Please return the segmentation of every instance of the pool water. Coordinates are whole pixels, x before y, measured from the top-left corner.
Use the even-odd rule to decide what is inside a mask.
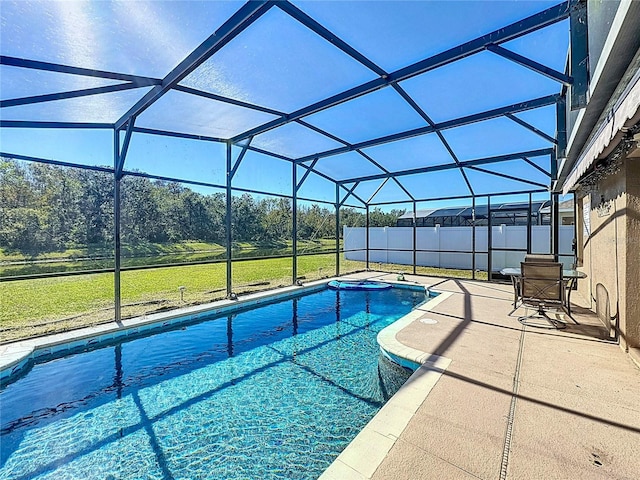
[[[424,293],[396,288],[384,291],[323,291],[152,335],[37,364],[24,376],[0,391],[1,425],[0,479],[86,479],[309,479],[318,477],[411,374],[380,356],[376,334],[426,299]]]

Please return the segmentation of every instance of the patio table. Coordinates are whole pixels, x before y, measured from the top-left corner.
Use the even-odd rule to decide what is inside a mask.
[[[566,301],[566,305],[569,315],[571,314],[570,299],[571,292],[577,279],[588,277],[586,273],[573,269],[563,269],[562,274],[565,285],[568,290]],[[519,306],[517,304],[519,284],[520,279],[522,275],[520,267],[510,267],[499,270],[501,274],[506,276],[507,275],[511,277],[514,290],[514,300],[513,304],[514,308],[509,314],[510,316]]]

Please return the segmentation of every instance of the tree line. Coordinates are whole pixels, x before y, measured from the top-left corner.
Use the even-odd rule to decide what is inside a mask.
[[[78,246],[107,245],[113,243],[114,217],[114,181],[111,173],[2,158],[0,162],[0,248],[32,255],[43,252],[60,251]],[[226,242],[226,213],[225,194],[221,192],[209,194],[193,190],[178,182],[155,180],[139,176],[125,176],[121,182],[121,239],[124,244],[153,243],[167,244],[188,241],[198,241],[222,244]],[[231,197],[232,241],[271,244],[290,240],[292,233],[292,199],[275,197],[257,198],[247,193]],[[333,207],[312,204],[297,206],[298,239],[309,240],[335,237],[335,211]],[[376,208],[370,212],[370,226],[393,226],[404,210],[382,211]],[[365,226],[365,213],[354,208],[340,208],[341,226]]]

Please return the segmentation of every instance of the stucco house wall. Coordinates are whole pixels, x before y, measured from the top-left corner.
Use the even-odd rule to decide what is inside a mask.
[[[626,166],[627,193],[626,218],[626,273],[625,280],[626,290],[626,334],[630,347],[640,348],[640,158],[628,158]]]
[[[598,301],[603,301],[602,292],[597,289],[597,284],[602,284],[608,293],[609,310],[611,317],[617,317],[618,331],[622,348],[640,348],[640,163],[638,159],[627,158],[623,163],[618,173],[605,178],[598,182],[595,189],[578,201],[578,235],[580,246],[578,256],[582,269],[589,276],[578,283],[578,290],[583,297],[591,300],[591,306],[594,310]],[[584,221],[586,211],[588,221]]]

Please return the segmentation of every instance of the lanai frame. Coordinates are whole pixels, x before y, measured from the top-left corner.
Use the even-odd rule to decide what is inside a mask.
[[[579,33],[586,6],[578,0],[564,2],[512,24],[395,71],[387,72],[288,1],[253,0],[246,3],[217,30],[162,79],[90,69],[6,56],[0,56],[1,65],[121,81],[115,85],[43,95],[2,100],[0,108],[81,97],[151,86],[150,90],[114,123],[85,123],[0,120],[1,128],[93,129],[113,131],[113,168],[82,165],[0,151],[3,157],[103,172],[114,176],[114,268],[106,270],[114,274],[115,321],[121,320],[121,251],[120,232],[121,182],[124,176],[139,176],[157,180],[173,180],[189,185],[218,188],[226,191],[226,291],[228,298],[233,296],[232,267],[236,259],[232,259],[231,202],[233,191],[289,198],[292,202],[293,284],[297,284],[297,201],[302,200],[334,205],[336,215],[336,274],[340,274],[340,208],[346,206],[364,209],[366,213],[367,241],[367,269],[369,265],[369,212],[371,206],[411,202],[415,210],[417,202],[443,200],[470,199],[474,208],[478,197],[486,197],[489,205],[495,195],[528,194],[547,192],[557,177],[558,159],[564,157],[566,146],[566,111],[568,98],[572,106],[583,100],[587,87],[585,66],[577,56],[568,69],[571,75],[557,71],[505,48],[501,44],[569,18],[572,29]],[[272,8],[278,8],[375,73],[377,78],[292,112],[282,112],[184,86],[180,82]],[[556,81],[562,85],[561,93],[526,101],[436,124],[398,83],[405,80],[485,50],[494,53]],[[144,128],[135,125],[138,116],[170,90],[178,91],[275,115],[276,119],[229,138],[220,138]],[[134,134],[148,134],[226,144],[226,181],[224,185],[170,178],[125,170],[126,158],[131,139]],[[382,88],[392,88],[425,120],[426,126],[353,144],[306,122],[305,117]],[[444,130],[500,117],[507,118],[549,141],[549,148],[465,161],[460,161],[442,134]],[[362,149],[434,132],[452,157],[453,163],[398,171],[386,170]],[[235,187],[232,180],[248,150],[290,162],[292,167],[292,193],[287,195]],[[298,158],[292,158],[252,146],[253,137],[279,127],[294,122],[340,143],[342,147]],[[469,195],[435,198],[415,198],[401,182],[403,176],[440,171],[458,168],[469,190]],[[353,151],[380,169],[384,173],[345,179],[334,179],[315,168],[320,159]],[[482,166],[513,160],[521,160],[540,169],[530,158],[549,155],[551,160],[550,172],[542,170],[549,179],[549,185],[486,170]],[[521,182],[530,186],[528,190],[487,195],[477,195],[467,177],[465,168]],[[556,105],[557,125],[555,137],[551,137],[513,114],[549,105]],[[297,194],[311,172],[335,184],[335,203],[301,197]],[[407,196],[406,201],[374,203],[375,197],[387,181],[395,182]],[[552,193],[552,252],[558,256],[558,193]],[[353,192],[360,183],[368,180],[382,180],[381,186],[366,200]],[[572,34],[572,51],[582,51],[574,43],[586,43],[586,37]],[[75,274],[96,273],[84,271],[43,275],[49,277]],[[414,221],[413,271],[416,267],[415,225]],[[473,275],[475,279],[475,234],[473,235]],[[491,248],[488,249],[488,271],[491,279]],[[353,197],[363,205],[351,205],[346,202]],[[26,277],[11,277],[1,281],[20,280]],[[299,179],[297,166],[306,170]],[[241,150],[234,159],[233,146]],[[530,250],[530,221],[527,246]],[[491,244],[491,228],[489,228],[489,248]]]

